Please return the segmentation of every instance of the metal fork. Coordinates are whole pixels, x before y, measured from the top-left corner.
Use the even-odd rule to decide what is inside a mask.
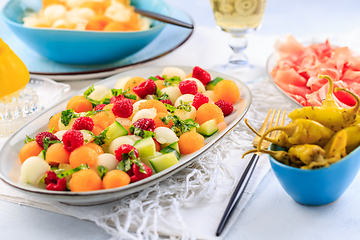
[[[252,157],[247,166],[239,181],[222,217],[220,223],[216,232],[216,236],[219,236],[222,232],[228,220],[232,214],[235,208],[242,196],[251,177],[260,156],[260,152],[256,152]],[[270,109],[257,135],[254,139],[252,143],[254,147],[257,147],[261,136],[265,131],[271,127],[279,126],[279,122],[281,114],[281,110],[279,109],[275,120],[276,109]],[[281,119],[280,126],[284,126],[285,120],[286,111],[284,109]],[[270,142],[266,141],[262,141],[261,148],[267,148],[270,146]],[[278,131],[275,131],[270,133],[268,137],[273,138],[277,137]]]

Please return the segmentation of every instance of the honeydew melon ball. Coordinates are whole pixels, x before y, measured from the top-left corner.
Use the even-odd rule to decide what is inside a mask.
[[[140,110],[134,114],[136,115],[133,116],[132,123],[133,123],[142,118],[151,118],[151,119],[155,118],[157,114],[157,110],[155,108],[151,108],[149,109],[144,109]]]
[[[181,95],[180,89],[177,87],[170,86],[162,89],[161,90],[162,93],[166,93],[169,97],[169,98],[173,105],[175,102]]]
[[[182,103],[187,102],[192,102],[194,98],[194,95],[190,94],[183,94],[185,95],[181,95],[175,102],[174,106],[177,107],[181,105],[180,101],[184,102]],[[190,104],[191,106],[191,103]]]
[[[148,100],[140,100],[136,102],[133,104],[133,111],[136,112],[140,110],[139,107],[139,106],[142,102],[146,102]]]
[[[165,68],[164,68],[162,72],[162,76],[164,75],[169,78],[176,76],[177,76],[182,80],[184,80],[185,79],[187,75],[186,74],[182,69],[175,67],[167,67]]]
[[[43,159],[39,157],[35,156],[27,158],[23,164],[22,164],[20,172],[20,179],[24,182],[28,183],[35,186],[38,186],[39,180],[44,176],[46,172],[50,170],[50,165]]]
[[[170,144],[178,141],[179,140],[175,133],[170,129],[166,127],[159,127],[154,130],[155,135],[154,138],[161,144]]]
[[[61,130],[53,134],[57,137],[58,137],[58,139],[62,140],[63,135],[65,134],[67,130]]]
[[[129,76],[122,78],[118,80],[114,87],[116,89],[123,89],[124,91],[124,87],[128,80],[129,80],[132,78]]]
[[[214,103],[216,99],[216,97],[214,91],[210,90],[208,90],[202,93],[202,94],[208,97],[209,99],[209,103]]]
[[[89,132],[91,131],[85,130],[80,130],[80,131],[83,135],[84,140],[84,144],[86,144],[92,142],[94,139],[93,135]]]
[[[122,136],[115,139],[111,142],[107,150],[108,152],[108,153],[115,155],[115,150],[119,147],[124,144],[128,144],[133,146],[134,145],[136,141],[141,139],[141,137],[135,135],[132,135],[128,136]]]
[[[108,170],[108,171],[116,169],[116,168],[119,163],[120,162],[116,159],[115,155],[109,153],[106,153],[98,155],[98,166],[103,166],[107,168]]]
[[[100,101],[105,98],[107,97],[111,97],[111,90],[106,87],[101,85],[96,85],[98,86],[94,86],[94,90],[88,97],[95,100]]]
[[[61,121],[61,117],[59,120],[58,126],[60,131],[61,130],[70,130],[72,127],[76,119],[77,118],[72,118],[67,126],[65,126]]]
[[[196,108],[192,106],[191,107],[191,111],[189,112],[184,109],[179,109],[175,110],[174,114],[178,116],[183,120],[190,119],[195,120],[196,114]]]
[[[195,81],[197,85],[198,92],[201,92],[202,93],[206,91],[204,84],[199,80],[195,78],[187,78],[185,79],[184,80],[184,81],[187,80]]]

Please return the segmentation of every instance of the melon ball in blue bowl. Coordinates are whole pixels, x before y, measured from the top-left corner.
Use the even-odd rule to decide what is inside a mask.
[[[30,12],[36,13],[38,9],[30,9],[29,5],[23,0],[10,0],[5,6],[1,13],[3,19],[15,35],[25,44],[30,48],[41,55],[49,59],[59,63],[88,65],[86,64],[102,64],[116,61],[129,56],[139,51],[148,45],[151,41],[155,39],[164,28],[165,24],[158,21],[147,19],[150,25],[147,29],[138,31],[108,31],[78,30],[42,27],[32,27],[24,24],[23,18],[29,16]],[[169,16],[170,12],[168,5],[162,0],[132,0],[131,5],[141,9]],[[109,9],[110,14],[118,14],[113,9]],[[48,11],[48,18],[52,16]]]

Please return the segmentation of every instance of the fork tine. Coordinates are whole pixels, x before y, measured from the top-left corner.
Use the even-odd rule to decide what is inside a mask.
[[[276,113],[276,109],[273,110],[273,111],[271,120],[269,124],[268,128],[269,130],[272,126],[273,128],[273,122],[276,114],[274,113]],[[279,110],[275,121],[274,127],[277,126],[278,122],[279,122],[280,114],[281,110]],[[275,132],[271,132],[269,136],[271,139],[275,134]]]
[[[285,124],[286,110],[284,110],[283,113],[279,127],[280,126],[284,126]],[[277,131],[274,137],[275,139],[277,136],[280,132],[281,131]],[[280,111],[279,109],[279,113],[280,115]]]
[[[257,132],[261,135],[265,132],[267,125],[269,119],[272,111],[272,109],[269,109],[268,113],[259,131]],[[256,136],[253,141],[252,143],[253,145],[257,145],[257,143],[260,139],[260,137],[258,136]]]

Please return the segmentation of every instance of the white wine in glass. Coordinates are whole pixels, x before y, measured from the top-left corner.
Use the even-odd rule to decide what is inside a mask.
[[[247,42],[245,35],[250,32],[254,31],[261,25],[266,6],[267,0],[210,0],[216,23],[222,30],[231,34],[229,44],[233,51],[233,53],[229,60],[229,64],[228,68],[234,68],[240,66],[251,68],[250,67],[247,56],[242,52],[247,46]]]

